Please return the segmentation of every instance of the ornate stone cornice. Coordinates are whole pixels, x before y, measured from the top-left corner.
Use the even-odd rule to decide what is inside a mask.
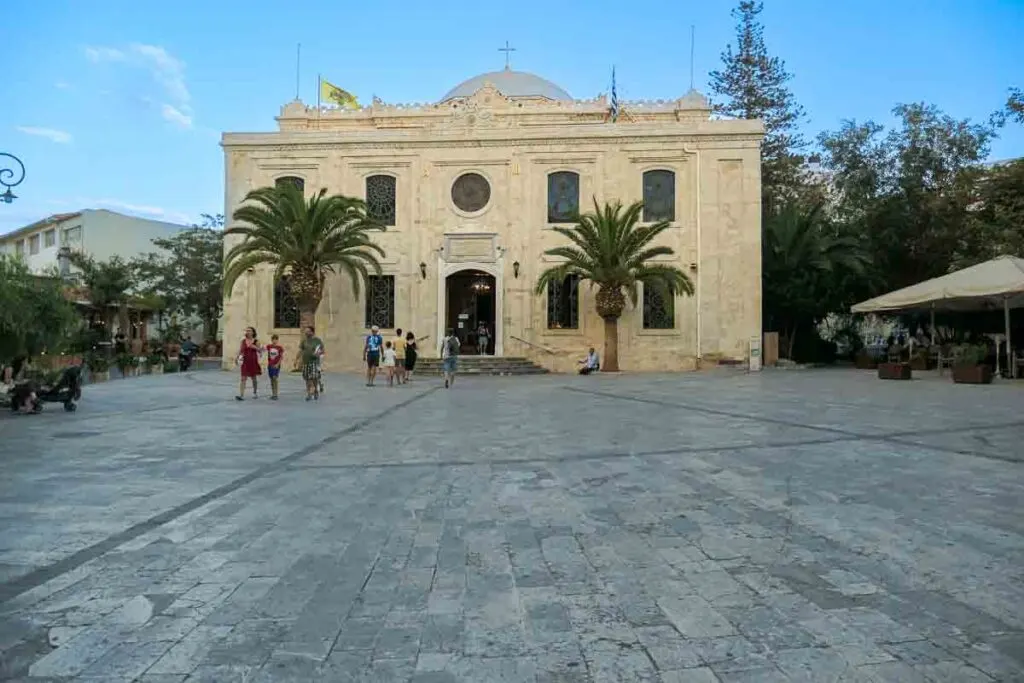
[[[547,144],[607,144],[611,142],[624,145],[657,143],[666,144],[682,143],[701,146],[718,143],[726,143],[732,146],[758,147],[763,136],[755,133],[724,135],[693,135],[597,136],[589,137],[551,135],[553,136],[486,139],[418,139],[396,140],[365,140],[341,139],[334,142],[294,139],[285,141],[272,138],[223,140],[221,146],[230,151],[240,151],[245,150],[275,152],[336,152],[340,150],[358,150],[400,151],[413,149],[444,148],[460,149],[469,148],[524,147]]]

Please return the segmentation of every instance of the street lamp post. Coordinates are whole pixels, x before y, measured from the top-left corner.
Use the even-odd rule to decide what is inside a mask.
[[[14,163],[0,159],[0,185],[7,189],[0,196],[0,202],[8,204],[12,203],[17,197],[10,189],[24,181],[25,173],[25,168],[20,159],[13,155],[5,152],[0,152],[0,157],[10,158]]]

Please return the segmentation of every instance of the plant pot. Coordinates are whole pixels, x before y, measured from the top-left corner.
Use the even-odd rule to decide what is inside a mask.
[[[878,364],[878,375],[879,379],[888,380],[910,380],[912,377],[912,369],[910,363],[887,363]]]
[[[214,343],[210,343],[205,346],[205,353],[207,357],[215,357],[219,356],[217,345]]]
[[[990,384],[993,379],[993,372],[990,366],[984,365],[960,365],[953,367],[951,372],[954,383],[981,384]]]
[[[149,368],[150,374],[163,374],[164,369],[163,363],[159,364],[150,365]]]
[[[110,377],[109,369],[105,371],[90,371],[89,377],[91,383],[101,383],[109,381]]]

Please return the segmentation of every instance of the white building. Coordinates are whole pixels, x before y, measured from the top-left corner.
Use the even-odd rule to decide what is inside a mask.
[[[76,212],[57,214],[0,236],[0,252],[21,256],[33,273],[41,274],[58,267],[58,250],[63,246],[86,253],[101,261],[117,256],[127,259],[157,250],[152,240],[156,238],[166,238],[188,228],[188,226],[129,216],[102,209],[87,209]]]
[[[105,261],[116,255],[126,260],[159,250],[153,243],[154,239],[170,237],[190,227],[182,225],[125,215],[102,209],[87,209],[75,212],[56,214],[0,236],[0,252],[16,256],[23,259],[33,273],[41,275],[59,272],[58,254],[61,247],[85,253],[100,261]],[[150,320],[149,337],[155,337],[159,332],[156,320]],[[192,329],[193,321],[186,321],[190,333],[197,334]]]

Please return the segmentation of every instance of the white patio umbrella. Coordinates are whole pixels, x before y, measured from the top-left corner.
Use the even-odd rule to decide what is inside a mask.
[[[852,306],[851,311],[856,313],[881,312],[893,312],[924,309],[931,309],[932,340],[934,344],[934,314],[936,310],[967,311],[991,310],[1002,306],[1004,312],[1005,334],[1008,357],[1011,349],[1010,324],[1010,309],[1024,307],[1024,258],[1007,255],[870,299]]]

